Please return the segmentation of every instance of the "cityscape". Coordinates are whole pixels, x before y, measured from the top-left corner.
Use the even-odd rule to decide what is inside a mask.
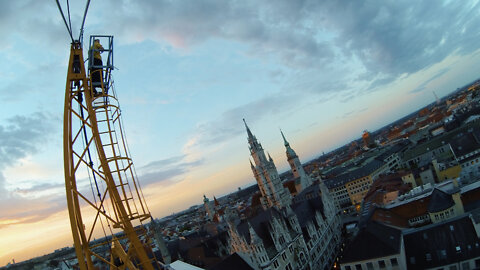
[[[206,2],[186,4],[179,1],[151,3],[101,2],[71,3],[62,0],[48,6],[25,0],[0,5],[9,14],[20,6],[28,15],[14,34],[8,33],[0,44],[0,57],[12,65],[13,70],[37,71],[28,79],[4,67],[0,69],[3,118],[0,122],[0,263],[0,269],[63,269],[259,270],[330,269],[353,270],[390,269],[480,269],[480,79],[477,71],[480,49],[470,45],[476,36],[477,2],[466,5],[445,1],[442,6],[429,8],[435,17],[423,16],[427,4],[357,3],[342,4],[325,2],[233,3]],[[5,25],[13,25],[14,15],[5,16]],[[39,13],[57,16],[58,21],[47,20]],[[393,19],[394,12],[410,19]],[[339,16],[352,16],[341,22]],[[45,28],[44,35],[33,34]],[[444,18],[453,18],[454,26]]]
[[[152,249],[168,264],[179,261],[191,265],[193,269],[438,269],[475,269],[480,267],[480,161],[480,84],[479,80],[426,107],[374,132],[365,131],[359,139],[303,164],[284,134],[280,131],[291,170],[279,174],[273,159],[265,150],[244,119],[248,145],[251,154],[250,165],[257,184],[218,198],[198,198],[204,201],[181,212],[157,220],[148,226],[158,240]],[[47,255],[22,262],[7,264],[6,269],[73,269],[77,260],[73,248],[65,247]]]

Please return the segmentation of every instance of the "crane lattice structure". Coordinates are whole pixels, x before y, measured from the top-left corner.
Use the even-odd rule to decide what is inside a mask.
[[[103,49],[90,49],[88,59],[93,59],[93,54],[97,51],[101,51],[107,60],[100,66],[94,66],[93,61],[88,61],[88,70],[86,69],[82,43],[84,23],[90,1],[87,1],[79,39],[73,39],[70,18],[70,13],[68,9],[68,22],[64,15],[60,3],[56,0],[59,9],[71,38],[72,39],[66,84],[64,115],[64,165],[67,202],[75,250],[78,260],[79,269],[85,270],[98,269],[164,269],[164,265],[156,260],[151,247],[151,242],[144,222],[152,218],[138,182],[132,160],[130,157],[122,125],[121,113],[112,78],[113,62],[113,36],[98,35],[89,38],[89,48],[93,48],[94,40],[99,39],[103,45]],[[92,80],[93,72],[100,72],[101,81],[96,84]],[[103,236],[100,241],[94,239],[99,236]]]

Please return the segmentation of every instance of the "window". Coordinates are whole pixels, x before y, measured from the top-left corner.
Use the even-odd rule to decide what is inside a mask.
[[[449,270],[457,270],[457,266],[455,265],[453,265],[449,267]]]
[[[360,264],[356,264],[355,267],[356,270],[362,270],[362,266]]]
[[[282,253],[282,259],[284,260],[288,259],[287,258],[285,253]]]
[[[349,266],[345,266],[345,270],[351,270],[351,267]]]
[[[304,263],[305,265],[305,261],[306,261],[304,253],[302,253],[304,252],[300,253],[300,259],[303,265]]]
[[[394,266],[398,266],[398,262],[396,258],[393,258],[389,261],[391,261],[391,265]]]
[[[385,261],[383,260],[382,260],[378,261],[378,263],[380,268],[385,268],[386,266]]]
[[[455,249],[457,253],[460,253],[461,251],[461,247],[460,246],[456,246]]]
[[[279,239],[280,244],[283,245],[285,242],[285,240],[283,236],[282,235]]]
[[[366,264],[368,270],[373,270],[374,268],[373,263],[369,262]]]
[[[279,264],[277,260],[274,260],[273,263],[274,268],[278,268],[279,266]]]
[[[431,261],[432,259],[432,257],[430,253],[427,253],[425,254],[426,258],[427,261]]]
[[[441,250],[439,252],[439,258],[442,259],[446,259],[447,255],[447,254],[445,249]]]
[[[476,259],[475,262],[475,266],[476,268],[480,268],[480,259]]]
[[[469,262],[466,262],[462,263],[462,270],[470,270],[470,267]]]
[[[292,268],[290,264],[291,263],[287,264],[287,267],[286,265],[285,270],[292,270]]]

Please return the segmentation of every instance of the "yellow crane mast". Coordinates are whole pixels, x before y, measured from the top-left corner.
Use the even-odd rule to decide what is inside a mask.
[[[72,39],[66,84],[64,115],[64,166],[67,203],[75,251],[78,259],[78,265],[80,270],[105,269],[163,269],[164,265],[157,261],[154,255],[144,222],[152,218],[145,201],[137,179],[132,160],[130,156],[122,127],[121,112],[111,74],[113,67],[113,36],[90,36],[89,69],[85,67],[82,42],[83,26],[89,3],[87,3],[79,39],[73,40],[71,28],[64,15],[60,4],[57,0],[57,4]],[[106,56],[105,63],[100,65],[92,60],[94,54]],[[99,47],[94,46],[95,40],[101,41],[104,45]],[[92,80],[95,76],[100,77],[100,81]]]

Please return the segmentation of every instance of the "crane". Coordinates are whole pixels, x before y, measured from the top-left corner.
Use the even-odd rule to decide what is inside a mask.
[[[100,269],[165,269],[166,266],[156,259],[152,249],[145,223],[152,218],[138,181],[124,133],[120,107],[112,78],[113,62],[113,36],[103,35],[90,36],[88,58],[92,59],[94,53],[101,52],[105,56],[105,63],[97,67],[93,61],[88,61],[88,69],[86,69],[83,51],[83,30],[90,0],[87,1],[78,39],[73,38],[68,0],[66,1],[68,16],[64,14],[61,3],[56,2],[71,39],[70,55],[66,83],[63,130],[64,167],[66,194],[70,223],[79,269],[83,270]],[[97,39],[104,45],[100,50],[92,45]],[[91,79],[96,71],[100,73],[100,81],[96,82]],[[95,87],[99,89],[98,93],[93,92]],[[104,237],[96,239],[99,235]]]

